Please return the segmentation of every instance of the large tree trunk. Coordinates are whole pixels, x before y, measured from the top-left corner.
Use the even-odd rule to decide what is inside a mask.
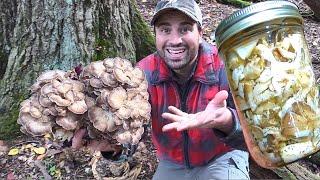
[[[19,0],[1,0],[0,3],[0,118],[0,139],[6,139],[15,132],[17,127],[16,122],[19,103],[29,95],[28,89],[42,71],[50,69],[57,69],[68,70],[79,64],[85,64],[95,60],[100,60],[106,57],[113,57],[118,56],[129,59],[133,62],[136,62],[136,57],[140,58],[154,50],[153,40],[148,29],[142,27],[147,27],[140,16],[135,7],[134,1],[130,0]],[[143,36],[143,38],[134,38],[134,36]],[[144,51],[138,50],[144,46]]]

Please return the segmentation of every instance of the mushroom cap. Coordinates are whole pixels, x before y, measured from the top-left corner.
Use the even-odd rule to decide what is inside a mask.
[[[98,78],[100,77],[103,72],[105,72],[106,69],[105,66],[104,66],[102,61],[94,61],[96,62],[92,62],[89,66],[89,70],[91,74]]]
[[[115,79],[114,75],[106,72],[104,73],[102,73],[101,78],[100,78],[104,85],[111,87],[115,87],[119,85],[118,84],[117,79]]]
[[[86,104],[85,100],[79,100],[81,101],[76,101],[71,104],[71,105],[67,107],[68,109],[69,110],[74,113],[77,114],[84,114],[88,109],[87,105]]]
[[[132,111],[130,108],[123,106],[119,108],[115,113],[115,115],[121,119],[129,119],[131,114],[131,110]]]
[[[144,132],[144,128],[142,127],[138,128],[132,135],[132,140],[131,144],[135,145],[138,144]]]
[[[124,144],[129,144],[132,140],[132,135],[129,131],[126,131],[119,133],[116,135],[116,139],[119,143]]]
[[[39,104],[44,107],[50,107],[54,104],[53,103],[48,97],[49,96],[40,95],[39,98]]]
[[[50,100],[59,106],[65,107],[70,106],[72,102],[69,100],[65,99],[58,95],[54,94],[51,94],[48,96]]]
[[[55,116],[59,115],[58,114],[58,112],[54,106],[50,106],[52,107],[45,108],[42,113],[45,115],[50,116],[50,115]]]
[[[131,114],[131,118],[135,119],[141,117],[142,117],[149,120],[150,119],[151,107],[150,103],[141,96],[137,95],[132,100],[127,102],[127,106],[131,108],[132,109]]]
[[[56,105],[54,106],[57,112],[58,112],[58,116],[66,116],[67,112],[67,108],[65,107],[61,107]]]
[[[46,95],[53,93],[56,93],[56,90],[51,83],[46,83],[48,84],[45,84],[42,86],[40,91],[41,95],[45,96]]]
[[[90,85],[95,88],[102,88],[104,85],[102,81],[98,78],[91,78],[89,81]]]
[[[75,130],[79,125],[80,116],[78,116],[70,112],[67,112],[66,116],[58,116],[56,119],[56,123],[64,129],[67,130]]]
[[[51,82],[52,87],[57,90],[58,93],[64,94],[70,90],[72,89],[72,84],[69,82],[67,82],[63,80],[53,79]]]
[[[33,121],[29,121],[24,127],[26,131],[30,134],[34,136],[42,136],[49,133],[52,133],[52,126],[50,122],[41,122]]]
[[[112,72],[112,70],[114,66],[114,59],[112,58],[107,58],[103,60],[103,64],[106,68],[107,72]]]
[[[127,94],[125,89],[121,87],[116,87],[118,88],[113,89],[108,96],[108,98],[107,99],[109,104],[112,108],[117,109],[121,108],[126,102],[127,98]]]
[[[130,73],[129,71],[129,75],[130,81],[127,83],[132,87],[138,87],[145,79],[145,75],[143,71],[144,70],[139,69],[141,68],[135,67]]]
[[[87,106],[88,109],[92,108],[95,104],[95,99],[86,95],[85,98],[85,102]]]
[[[130,122],[130,127],[135,128],[139,128],[143,126],[143,119],[135,119],[131,121]]]
[[[130,81],[130,73],[127,71],[126,70],[115,67],[113,71],[113,74],[116,79],[123,84],[129,83]]]
[[[55,130],[53,134],[54,139],[63,142],[66,140],[71,141],[72,138],[74,134],[73,132],[62,128],[59,128]]]
[[[47,71],[46,71],[41,74],[40,75],[37,79],[37,81],[41,82],[42,81],[48,82],[52,80],[53,79],[58,78],[63,79],[66,73],[67,72],[65,72],[61,70],[49,70]]]
[[[115,130],[115,123],[113,120],[113,118],[112,113],[101,108],[96,106],[94,106],[88,110],[88,115],[90,122],[92,122],[94,127],[100,131],[103,132],[111,132]]]

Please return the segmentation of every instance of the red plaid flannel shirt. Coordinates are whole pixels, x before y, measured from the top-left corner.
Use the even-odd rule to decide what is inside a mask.
[[[167,160],[171,162],[185,166],[189,168],[191,167],[204,165],[214,158],[233,149],[224,140],[227,135],[222,135],[223,133],[215,129],[197,128],[181,132],[173,130],[168,132],[163,132],[162,127],[171,122],[161,117],[161,113],[168,112],[168,106],[172,105],[188,113],[195,113],[205,109],[209,101],[213,99],[216,93],[221,90],[229,90],[227,79],[224,69],[224,65],[218,56],[216,47],[204,42],[200,46],[198,59],[196,67],[190,81],[190,84],[186,87],[188,92],[186,96],[182,98],[178,85],[174,79],[172,72],[167,66],[162,58],[156,53],[150,55],[140,61],[137,66],[144,70],[149,84],[148,91],[150,95],[150,102],[152,105],[152,139],[157,151],[157,155],[160,160]],[[234,106],[230,93],[227,102],[228,106]],[[239,119],[235,118],[236,112],[230,108],[237,125]]]

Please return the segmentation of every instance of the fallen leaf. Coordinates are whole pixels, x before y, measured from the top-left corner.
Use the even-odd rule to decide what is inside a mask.
[[[43,154],[39,155],[36,159],[38,160],[42,160],[46,155],[47,154]]]
[[[32,144],[28,144],[24,147],[27,148],[31,148],[31,150],[34,146]]]
[[[48,133],[44,135],[44,138],[48,138],[48,139],[52,138],[51,134]]]
[[[9,150],[8,155],[13,156],[17,155],[19,153],[19,149],[17,148],[12,148],[14,149],[10,149],[10,152]]]
[[[46,151],[47,150],[43,147],[39,147],[39,148],[36,147],[31,149],[37,154],[41,155],[45,153]]]

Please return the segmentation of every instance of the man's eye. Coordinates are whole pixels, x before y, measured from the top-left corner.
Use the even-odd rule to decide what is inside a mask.
[[[189,32],[187,31],[192,31],[192,28],[191,28],[187,26],[186,27],[182,27],[180,30],[180,32],[184,34],[185,33]]]
[[[162,27],[161,32],[165,33],[169,33],[170,31],[170,29],[168,28],[163,28]]]

